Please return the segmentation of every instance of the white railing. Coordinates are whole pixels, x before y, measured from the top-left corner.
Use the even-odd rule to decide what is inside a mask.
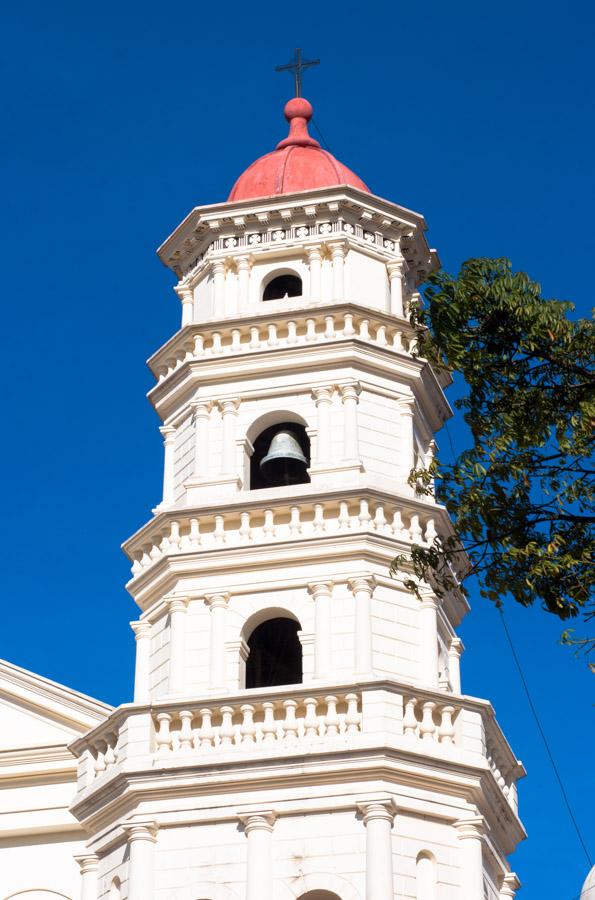
[[[127,705],[116,710],[107,721],[79,740],[76,751],[80,758],[79,783],[84,787],[123,765],[153,766],[155,759],[192,755],[198,760],[241,758],[242,753],[282,754],[286,751],[314,753],[362,747],[394,745],[418,754],[439,754],[443,760],[457,760],[459,752],[466,764],[481,759],[488,766],[509,806],[517,812],[517,780],[525,771],[509,749],[488,702],[420,688],[414,690],[387,680],[354,685],[354,690],[337,686],[293,686],[241,691],[229,696],[199,701],[164,699],[149,705]]]
[[[132,561],[132,575],[136,576],[148,569],[157,561],[166,556],[244,545],[315,538],[326,535],[335,535],[360,532],[374,532],[402,542],[431,545],[437,534],[434,516],[411,511],[393,502],[370,502],[362,497],[342,500],[277,505],[241,511],[234,509],[227,512],[161,518],[151,523],[138,535],[126,542],[124,550]]]
[[[405,737],[444,744],[454,744],[456,735],[454,720],[461,708],[448,703],[441,703],[428,699],[419,699],[415,697],[406,697],[403,721],[403,733]]]
[[[240,319],[235,321],[233,327],[220,323],[213,325],[193,326],[191,334],[175,339],[149,361],[153,372],[160,383],[186,362],[273,349],[282,349],[354,338],[400,353],[412,354],[416,346],[416,339],[411,328],[398,327],[372,311],[340,313],[325,310],[321,313],[270,316],[262,320],[252,318],[244,324]]]
[[[350,693],[290,698],[277,701],[269,700],[248,702],[236,705],[206,705],[195,708],[190,707],[169,712],[163,711],[154,714],[155,732],[155,750],[161,755],[192,750],[201,753],[219,749],[248,748],[258,745],[288,745],[328,739],[336,736],[358,734],[361,730],[361,694]]]

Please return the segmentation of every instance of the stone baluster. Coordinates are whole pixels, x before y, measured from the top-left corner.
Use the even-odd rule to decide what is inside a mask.
[[[287,323],[287,336],[286,341],[288,345],[293,345],[297,343],[297,324],[295,320],[289,320]]]
[[[243,718],[240,728],[240,733],[242,737],[242,743],[246,745],[253,744],[255,740],[256,728],[254,721],[254,717],[255,707],[251,704],[243,704],[240,708]]]
[[[423,716],[419,728],[421,738],[425,740],[435,740],[436,732],[436,726],[433,717],[434,711],[436,707],[436,703],[432,701],[425,701],[422,706]]]
[[[477,816],[466,819],[460,820],[453,823],[458,837],[461,842],[461,863],[460,867],[461,879],[461,900],[480,900],[484,897],[483,862],[482,844],[485,831],[484,820],[482,816]]]
[[[221,333],[217,331],[213,331],[211,337],[212,342],[211,349],[211,355],[220,355],[223,351],[221,336]]]
[[[366,900],[394,900],[394,890],[392,840],[391,832],[396,811],[396,805],[392,797],[376,801],[358,803],[358,809],[361,814],[366,830]]]
[[[343,337],[346,338],[354,336],[356,332],[353,324],[354,318],[352,314],[348,313],[344,314]]]
[[[337,711],[338,696],[333,695],[329,695],[324,698],[327,708],[324,720],[325,728],[325,734],[330,737],[338,735],[340,728],[340,720]]]
[[[404,318],[403,292],[404,259],[387,264],[390,286],[390,310],[392,314],[400,318]]]
[[[86,853],[74,856],[74,860],[79,864],[81,876],[81,885],[80,900],[97,900],[98,894],[98,879],[99,857],[93,853]]]
[[[105,755],[107,747],[106,741],[102,740],[97,740],[95,744],[95,761],[94,768],[96,776],[97,777],[103,773],[106,769]]]
[[[214,525],[213,538],[216,546],[220,546],[224,544],[226,540],[225,525],[225,520],[223,515],[215,515],[214,520]]]
[[[326,528],[326,524],[324,519],[323,504],[319,503],[314,504],[313,529],[313,534],[321,534],[325,532]]]
[[[402,341],[403,336],[401,331],[396,331],[393,336],[392,346],[394,350],[398,352],[402,352],[403,348],[403,339]]]
[[[349,507],[347,501],[341,501],[339,505],[339,510],[338,523],[340,532],[344,532],[349,531],[351,522],[349,512]]]
[[[229,398],[218,402],[222,417],[222,451],[221,455],[222,463],[222,474],[229,475],[235,474],[236,459],[235,458],[236,451],[235,436],[235,420],[238,413],[240,402],[240,398]]]
[[[241,332],[239,328],[234,328],[231,332],[232,339],[230,348],[233,353],[237,353],[241,351]]]
[[[366,499],[360,499],[360,508],[358,516],[359,525],[362,530],[366,530],[370,527],[371,519],[368,502]]]
[[[246,887],[245,900],[273,900],[272,857],[272,833],[276,816],[271,810],[266,812],[240,814],[239,818],[243,825],[248,842],[247,859]]]
[[[306,709],[306,714],[304,720],[304,736],[308,738],[318,736],[319,732],[319,725],[317,713],[316,711],[318,702],[316,698],[309,697],[304,700],[304,705]]]
[[[252,530],[250,524],[250,513],[246,511],[240,514],[240,523],[239,534],[241,543],[245,544],[250,542],[252,538]]]
[[[268,325],[268,338],[267,343],[269,347],[276,347],[279,343],[277,330],[277,326],[274,322]]]
[[[309,584],[308,591],[314,600],[315,608],[314,668],[314,678],[327,678],[331,671],[331,642],[332,638],[331,625],[331,602],[333,585],[332,581],[326,581]]]
[[[194,477],[204,479],[208,478],[209,472],[209,439],[210,413],[213,403],[210,401],[199,400],[192,402],[194,430]]]
[[[179,749],[183,751],[190,751],[193,747],[193,731],[192,726],[193,716],[193,712],[189,710],[180,710],[179,715],[181,725],[178,737],[179,741]]]
[[[275,743],[277,736],[277,725],[274,716],[274,703],[270,701],[263,702],[264,718],[262,725],[263,743]]]
[[[346,734],[353,734],[360,731],[361,715],[358,710],[358,695],[353,693],[348,693],[345,697],[347,704],[347,711],[345,716]]]
[[[180,597],[172,597],[167,600],[168,604],[170,636],[169,647],[169,668],[168,695],[176,695],[182,693],[184,688],[185,657],[185,623],[188,599]]]
[[[285,716],[283,722],[284,739],[292,742],[296,741],[298,736],[298,724],[296,718],[297,701],[291,699],[287,699],[282,703],[285,710]]]
[[[321,282],[322,260],[320,247],[314,246],[307,249],[310,277],[310,299],[318,301],[321,297]]]
[[[434,595],[429,591],[422,591],[422,600],[419,606],[420,614],[420,660],[421,668],[420,672],[422,683],[434,689],[438,689],[438,647],[437,614],[438,604]]]
[[[417,737],[418,727],[418,721],[415,712],[417,704],[417,698],[410,698],[406,701],[403,722],[403,732],[404,736],[413,737]]]
[[[289,529],[291,537],[298,537],[302,532],[302,528],[300,514],[300,508],[297,506],[292,506],[290,512],[290,518]]]
[[[369,575],[355,577],[349,580],[349,586],[354,596],[355,612],[355,671],[359,676],[371,675],[373,670],[372,659],[372,632],[371,599],[376,583],[374,577]]]
[[[171,737],[170,728],[172,716],[168,713],[162,712],[156,715],[158,725],[158,729],[155,736],[155,742],[158,754],[162,755],[171,749]]]
[[[317,460],[318,463],[330,463],[332,450],[331,445],[331,412],[332,396],[333,390],[331,386],[314,388],[312,392],[317,409],[318,421]]]
[[[369,330],[369,320],[364,318],[360,321],[359,332],[359,336],[361,340],[369,341],[370,337]]]
[[[451,689],[454,693],[459,694],[461,693],[460,659],[464,650],[463,642],[457,637],[453,637],[450,643],[448,651],[449,677]]]
[[[200,709],[201,723],[199,731],[200,747],[206,749],[211,748],[214,743],[214,730],[212,726],[212,709],[204,707]]]
[[[452,718],[455,712],[455,707],[447,705],[441,708],[441,721],[438,732],[439,741],[444,744],[454,744],[455,731]]]
[[[314,318],[306,318],[306,333],[305,338],[307,342],[315,342],[317,337],[316,332],[316,323]]]
[[[250,262],[248,256],[241,256],[236,258],[237,271],[238,275],[238,303],[240,314],[247,310],[249,303],[249,290],[250,268]]]
[[[210,690],[219,691],[225,689],[227,680],[225,638],[226,611],[229,603],[230,595],[227,591],[205,595],[205,602],[209,609],[210,615],[209,680]]]
[[[163,487],[163,493],[162,502],[163,506],[169,506],[173,504],[175,492],[174,472],[175,454],[175,447],[176,429],[172,426],[163,426],[159,429],[164,441],[164,464]]]
[[[275,536],[274,511],[272,508],[266,508],[264,512],[263,535],[265,539],[273,539]]]
[[[387,346],[388,341],[386,335],[386,326],[382,324],[377,326],[376,333],[376,342],[381,346]]]
[[[136,651],[134,685],[134,702],[141,704],[149,703],[150,693],[150,657],[152,626],[150,622],[146,620],[140,620],[129,623],[135,635],[136,647]]]
[[[122,827],[127,835],[129,852],[128,879],[128,900],[153,900],[154,894],[154,866],[155,846],[157,839],[157,824],[152,821],[124,823]]]
[[[324,317],[325,324],[325,328],[324,337],[328,340],[334,339],[336,336],[334,318],[331,314]]]
[[[402,540],[405,537],[401,511],[397,509],[394,511],[392,523],[392,527],[393,533],[395,537]]]
[[[234,706],[223,705],[220,710],[222,719],[219,731],[220,747],[229,747],[233,745],[235,732],[233,725]]]
[[[193,339],[194,343],[193,350],[193,357],[198,358],[203,357],[205,353],[204,346],[204,338],[203,334],[195,334]]]
[[[344,442],[343,455],[345,460],[350,461],[359,462],[358,418],[357,413],[358,402],[361,389],[359,382],[353,382],[348,384],[343,385],[339,388],[343,405],[344,417]]]
[[[250,331],[250,338],[249,347],[254,350],[260,348],[260,339],[259,328],[256,326],[251,326]]]

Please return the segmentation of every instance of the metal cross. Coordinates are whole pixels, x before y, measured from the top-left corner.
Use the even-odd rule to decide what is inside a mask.
[[[285,65],[277,66],[275,70],[278,72],[285,71],[290,71],[294,73],[295,85],[295,96],[300,98],[302,85],[302,72],[307,68],[321,63],[319,59],[309,61],[302,58],[302,53],[301,48],[294,49],[294,56],[293,61]]]

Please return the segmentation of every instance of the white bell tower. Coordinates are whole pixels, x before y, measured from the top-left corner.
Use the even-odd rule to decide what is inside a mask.
[[[82,868],[83,898],[150,900],[498,900],[513,898],[519,882],[505,860],[525,834],[517,815],[516,781],[524,772],[503,736],[488,702],[461,693],[460,659],[463,647],[455,632],[468,606],[457,591],[440,600],[427,588],[421,601],[388,573],[393,557],[452,529],[446,511],[427,497],[417,497],[406,481],[412,466],[427,464],[435,451],[434,434],[451,414],[439,379],[427,362],[414,356],[414,335],[406,315],[418,286],[438,264],[422,216],[371,194],[365,184],[308,136],[309,103],[297,97],[286,106],[290,135],[239,177],[228,202],[194,209],[161,247],[158,255],[177,276],[182,328],[148,361],[157,383],[148,396],[163,423],[164,455],[163,494],[151,520],[123,546],[133,565],[128,588],[137,604],[135,698],[74,746],[79,756],[79,790],[72,810],[91,835]]]

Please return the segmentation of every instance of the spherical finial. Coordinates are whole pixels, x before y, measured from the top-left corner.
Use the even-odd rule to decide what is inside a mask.
[[[295,118],[302,118],[309,122],[312,117],[313,111],[312,105],[304,97],[294,97],[285,104],[284,111],[284,115],[288,122]]]

